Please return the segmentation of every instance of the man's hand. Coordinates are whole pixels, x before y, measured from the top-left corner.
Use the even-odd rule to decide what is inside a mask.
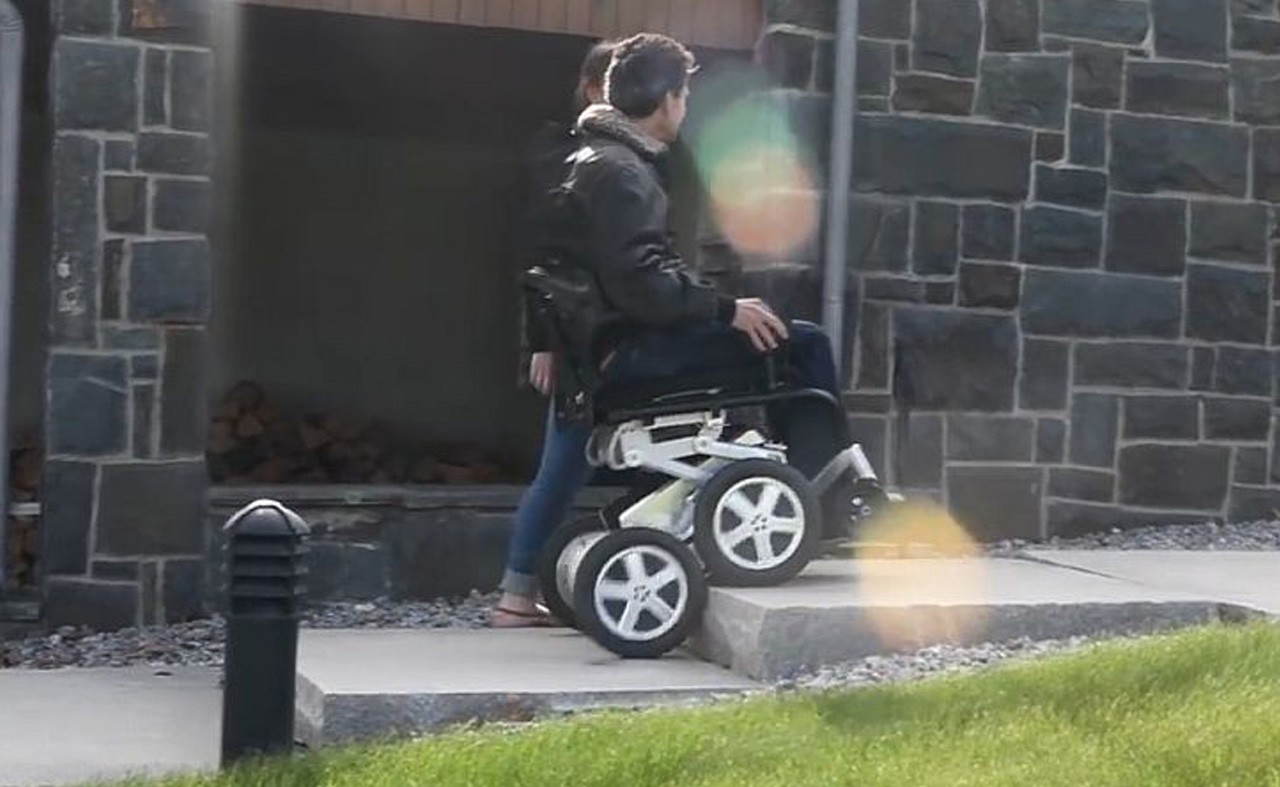
[[[530,362],[529,377],[531,383],[542,395],[548,395],[551,390],[554,376],[554,358],[551,352],[538,352],[533,354]]]
[[[761,352],[767,352],[777,348],[779,341],[788,337],[787,326],[762,300],[754,298],[737,299],[732,326],[747,335],[756,349]]]

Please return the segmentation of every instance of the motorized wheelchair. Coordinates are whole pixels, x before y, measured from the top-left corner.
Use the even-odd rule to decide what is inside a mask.
[[[539,266],[526,271],[522,279],[530,303],[546,326],[557,359],[554,397],[558,417],[592,428],[586,456],[593,466],[640,473],[644,479],[596,515],[564,523],[548,540],[539,558],[538,573],[545,602],[555,616],[588,634],[606,649],[626,658],[656,658],[681,644],[701,620],[710,585],[763,586],[780,584],[796,576],[816,555],[825,532],[850,530],[896,496],[885,492],[860,446],[849,439],[847,420],[840,405],[829,392],[792,386],[785,349],[760,356],[760,363],[629,385],[611,385],[602,372],[610,328],[595,287],[585,274]],[[830,417],[833,433],[844,448],[812,479],[788,464],[788,448],[749,424],[730,422],[726,412],[782,406],[798,402],[818,407]]]

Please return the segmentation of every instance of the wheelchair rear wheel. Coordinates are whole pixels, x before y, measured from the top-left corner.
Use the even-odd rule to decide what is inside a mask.
[[[610,531],[589,548],[578,567],[574,592],[575,615],[581,629],[608,650],[624,658],[656,658],[679,646],[688,636],[703,614],[707,599],[707,584],[700,565],[689,547],[667,533],[642,526]]]
[[[714,585],[763,586],[780,584],[796,576],[812,559],[821,537],[821,507],[812,485],[801,471],[773,460],[753,459],[728,464],[716,472],[698,491],[694,512],[694,543]]]
[[[567,521],[554,530],[541,551],[536,568],[538,581],[545,605],[554,617],[566,626],[576,628],[577,624],[572,604],[572,577],[566,574],[567,566],[562,566],[561,558],[566,549],[578,539],[594,533],[602,533],[608,529],[598,515],[590,515]]]

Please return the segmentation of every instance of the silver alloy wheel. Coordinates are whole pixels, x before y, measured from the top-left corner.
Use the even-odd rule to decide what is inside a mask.
[[[766,477],[751,477],[734,484],[717,502],[712,522],[715,542],[724,557],[739,567],[754,571],[765,571],[781,565],[793,556],[802,543],[805,527],[804,509],[799,497],[791,487],[778,479]]]
[[[641,545],[626,548],[609,558],[597,576],[593,594],[596,612],[603,626],[614,635],[633,642],[649,641],[661,637],[677,625],[684,615],[689,599],[689,581],[683,566],[667,550],[652,546]]]

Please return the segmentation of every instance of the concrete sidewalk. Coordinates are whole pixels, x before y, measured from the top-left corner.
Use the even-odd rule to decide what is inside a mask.
[[[75,669],[49,671],[0,669],[0,787],[77,784],[92,780],[120,779],[135,775],[216,768],[220,744],[221,691],[218,687],[219,670],[210,668],[169,668],[159,670],[145,668]]]

